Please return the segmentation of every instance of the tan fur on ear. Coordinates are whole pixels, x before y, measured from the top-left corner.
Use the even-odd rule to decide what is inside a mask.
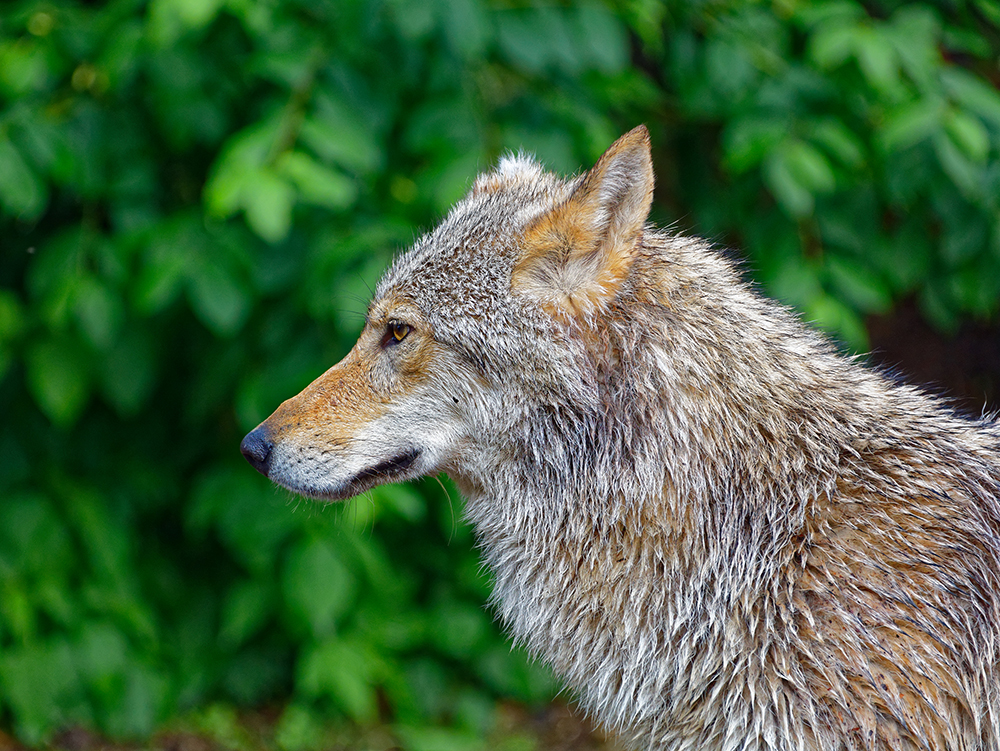
[[[525,233],[523,252],[513,271],[512,290],[537,300],[550,314],[561,317],[586,318],[602,310],[614,297],[628,273],[651,205],[654,181],[648,132],[645,126],[639,126],[617,140],[582,179],[569,198],[534,221]]]

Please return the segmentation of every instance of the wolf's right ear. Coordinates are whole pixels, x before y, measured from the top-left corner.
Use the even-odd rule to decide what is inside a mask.
[[[639,126],[617,140],[582,179],[569,198],[534,221],[525,232],[522,253],[513,271],[512,291],[534,299],[551,314],[563,318],[585,318],[600,312],[611,302],[628,274],[651,206],[654,182],[649,135],[645,126]]]

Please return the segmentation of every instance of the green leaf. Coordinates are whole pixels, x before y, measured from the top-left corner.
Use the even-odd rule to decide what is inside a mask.
[[[295,48],[282,47],[277,49],[259,50],[253,61],[253,70],[262,78],[273,82],[282,87],[291,89],[310,79],[314,74],[315,62],[319,54],[318,50],[312,48],[314,43],[304,37],[298,39]]]
[[[284,239],[290,230],[292,209],[295,199],[295,191],[288,181],[279,176],[272,169],[260,169],[242,184],[241,196],[248,224],[255,233],[267,242],[276,243]]]
[[[710,38],[706,41],[705,54],[705,66],[708,82],[715,96],[721,99],[741,101],[744,97],[758,93],[759,70],[751,56],[751,50],[737,41],[720,37]]]
[[[0,558],[11,555],[14,563],[8,563],[18,575],[26,581],[32,581],[43,575],[65,578],[76,565],[76,557],[68,536],[66,524],[49,498],[39,493],[24,492],[20,493],[8,493],[3,500],[4,524],[0,536]]]
[[[28,386],[39,408],[56,425],[65,428],[76,422],[86,405],[90,394],[90,375],[86,358],[74,341],[64,339],[43,339],[29,346],[26,357],[26,374]]]
[[[883,37],[884,41],[888,42],[896,53],[903,68],[919,89],[927,91],[932,84],[933,77],[940,66],[940,22],[932,9],[922,4],[915,3],[901,6],[892,15],[888,32]]]
[[[982,172],[957,146],[953,139],[940,132],[933,140],[934,148],[941,166],[944,171],[951,179],[962,195],[971,200],[975,200],[981,191],[982,179]]]
[[[859,65],[869,84],[874,88],[887,94],[892,94],[900,89],[899,62],[896,52],[886,35],[873,28],[859,28],[855,34],[854,49]]]
[[[51,73],[44,46],[31,39],[7,39],[0,41],[0,91],[4,90],[13,100],[34,91],[40,91],[48,84]]]
[[[193,310],[203,324],[219,336],[232,336],[241,329],[250,311],[251,297],[244,282],[221,263],[214,259],[202,258],[188,269],[189,278],[188,295]]]
[[[74,531],[81,542],[94,583],[105,585],[117,595],[127,599],[126,591],[135,574],[131,567],[132,557],[128,538],[123,533],[125,526],[122,520],[113,515],[101,496],[91,489],[73,484],[62,489],[69,503],[68,510]]]
[[[205,709],[196,720],[197,727],[203,733],[211,737],[219,747],[233,751],[252,751],[257,745],[250,737],[248,731],[241,723],[234,708],[217,704],[213,704]]]
[[[478,735],[465,731],[461,731],[442,728],[411,726],[400,726],[395,730],[402,740],[405,751],[480,751],[483,747],[482,739]]]
[[[370,492],[375,506],[384,505],[409,523],[416,523],[426,517],[427,504],[425,499],[406,484],[390,484],[376,487]]]
[[[784,155],[789,170],[802,185],[806,187],[814,193],[831,192],[835,186],[835,177],[828,161],[822,153],[809,143],[797,140],[786,144]]]
[[[861,139],[841,121],[831,118],[827,118],[814,124],[810,134],[812,140],[823,147],[846,167],[855,168],[861,167],[865,161],[865,154]]]
[[[478,655],[475,661],[477,672],[494,691],[520,698],[522,701],[537,702],[549,700],[558,687],[550,671],[540,663],[530,663],[525,659],[526,655],[518,648],[513,649],[501,644],[495,644]]]
[[[1000,3],[996,0],[972,0],[975,6],[986,18],[995,27],[1000,26]]]
[[[949,25],[941,31],[941,48],[948,50],[949,56],[955,58],[967,56],[980,59],[992,57],[992,48],[989,40],[983,36],[979,30],[962,29]]]
[[[31,220],[40,215],[44,209],[48,199],[45,187],[38,177],[25,161],[12,142],[0,133],[0,206],[9,214]]]
[[[1000,264],[994,264],[987,274],[982,273],[979,267],[965,268],[952,275],[950,279],[950,287],[955,300],[961,305],[963,312],[970,312],[974,315],[986,319],[994,315],[1000,306]]]
[[[12,290],[0,289],[0,343],[13,341],[19,338],[27,324],[25,311],[17,295]]]
[[[922,98],[905,104],[889,112],[878,134],[878,141],[883,151],[887,153],[902,150],[922,141],[940,131],[945,112],[943,101],[935,98]]]
[[[754,167],[762,161],[784,141],[788,133],[788,124],[776,117],[755,117],[734,119],[729,122],[723,133],[724,161],[729,170],[736,174],[741,174]]]
[[[832,69],[846,61],[854,53],[857,40],[857,27],[852,24],[840,22],[824,24],[814,33],[809,37],[809,55],[820,69]]]
[[[101,393],[122,417],[135,416],[145,404],[157,381],[157,350],[152,331],[137,327],[126,332],[102,359],[99,368]]]
[[[222,606],[219,634],[220,643],[227,649],[236,649],[263,627],[265,621],[273,612],[274,603],[271,589],[266,582],[255,580],[245,580],[232,586],[228,592]]]
[[[290,668],[283,648],[268,644],[263,640],[255,640],[244,645],[232,654],[224,669],[222,684],[224,692],[242,706],[256,706],[278,695],[284,696],[288,682]]]
[[[480,648],[490,632],[490,622],[485,612],[479,607],[470,603],[446,602],[436,609],[430,630],[434,643],[442,652],[457,658],[469,658]]]
[[[3,631],[11,636],[22,645],[33,642],[37,631],[36,609],[24,586],[18,581],[12,578],[0,585],[0,615],[2,619]]]
[[[274,495],[266,482],[253,474],[245,472],[245,467],[216,464],[215,468],[195,484],[191,509],[185,517],[191,532],[201,532],[214,526],[233,558],[248,570],[259,576],[265,571],[271,571],[275,565],[279,548],[291,532],[301,526],[301,522],[282,503],[275,503]]]
[[[359,722],[371,722],[377,715],[377,699],[372,681],[370,656],[357,645],[343,641],[331,639],[304,653],[297,670],[297,686],[306,696],[331,698],[349,717]]]
[[[291,180],[304,200],[315,204],[333,209],[343,209],[354,203],[358,192],[355,182],[341,173],[320,164],[303,152],[290,151],[283,154],[274,166],[277,173]]]
[[[529,10],[534,17],[535,34],[545,39],[550,58],[551,65],[570,75],[580,74],[584,67],[584,51],[580,48],[571,28],[568,9],[553,5],[540,4]]]
[[[476,169],[483,161],[482,155],[476,151],[470,151],[451,160],[440,164],[438,169],[426,175],[427,183],[426,189],[433,197],[435,207],[441,211],[446,211],[465,194],[469,186],[469,176],[475,174]]]
[[[226,0],[152,0],[149,6],[149,32],[152,39],[162,46],[173,44],[185,30],[199,29],[209,24],[218,14]]]
[[[125,313],[122,300],[98,279],[91,275],[85,275],[78,280],[74,288],[73,310],[82,330],[91,344],[98,350],[107,351],[115,343],[124,319]]]
[[[431,3],[415,3],[410,0],[390,0],[389,4],[392,11],[392,15],[401,34],[408,41],[413,41],[421,39],[429,35],[435,26],[437,6]]]
[[[988,132],[980,120],[959,110],[951,110],[945,119],[945,128],[952,142],[973,162],[982,164],[986,161],[990,148],[990,141]]]
[[[444,0],[441,8],[445,32],[451,46],[462,58],[471,59],[481,56],[489,37],[490,28],[485,13],[486,7],[477,0]]]
[[[18,735],[31,745],[39,745],[68,719],[65,712],[67,706],[78,705],[81,698],[80,688],[69,647],[64,641],[57,639],[47,643],[35,643],[21,648],[7,649],[0,657],[0,691],[13,716]]]
[[[829,192],[835,187],[835,178],[828,161],[816,148],[805,142],[798,140],[792,140],[785,143],[768,157],[764,166],[764,179],[772,193],[786,212],[794,217],[806,216],[812,212],[814,204],[814,193]]]
[[[795,254],[787,257],[773,269],[767,280],[767,287],[768,293],[785,303],[801,309],[808,305],[811,300],[821,293],[821,287],[818,275],[817,265],[803,258],[801,254]]]
[[[989,224],[985,216],[976,211],[970,211],[958,221],[946,221],[940,244],[941,257],[953,268],[961,265],[981,254],[985,255],[989,244]]]
[[[133,293],[135,306],[139,312],[148,315],[157,313],[169,306],[177,297],[184,286],[190,256],[171,241],[154,243],[147,253],[138,277],[131,287]]]
[[[53,622],[64,628],[76,626],[80,619],[80,612],[71,593],[67,587],[66,577],[59,572],[53,572],[42,576],[35,583],[33,589],[33,598],[37,603],[38,611],[49,617]]]
[[[607,6],[597,2],[581,2],[576,7],[571,22],[575,28],[574,38],[579,40],[590,63],[605,75],[613,75],[626,69],[629,63],[629,46],[627,32],[618,17]]]
[[[647,45],[650,50],[654,50],[658,55],[662,56],[664,48],[664,36],[665,22],[669,9],[659,0],[635,0],[629,6],[626,17],[630,31],[634,32],[643,44]]]
[[[284,568],[282,580],[282,589],[288,609],[308,626],[311,633],[316,637],[323,637],[332,633],[338,619],[345,614],[355,595],[356,584],[353,572],[345,566],[335,548],[327,541],[316,538],[305,541],[290,554]]]
[[[938,280],[933,280],[921,290],[918,300],[922,314],[936,327],[946,333],[954,333],[958,327],[960,322],[959,313],[944,284],[940,284]]]
[[[110,730],[118,735],[137,737],[146,737],[151,733],[156,722],[163,719],[163,711],[168,698],[169,684],[164,676],[148,665],[138,661],[131,661],[126,668],[124,679],[124,690],[122,698],[109,707],[107,724]]]
[[[825,263],[833,288],[838,298],[848,303],[857,310],[863,313],[884,313],[891,309],[892,305],[891,293],[885,283],[873,269],[846,258],[830,255]]]
[[[552,57],[549,42],[539,25],[537,11],[530,12],[517,9],[509,9],[498,16],[498,34],[501,51],[508,60],[516,66],[530,73],[540,73],[548,64]]]
[[[303,705],[294,703],[286,706],[283,711],[275,729],[275,741],[281,751],[312,751],[323,747],[324,733],[327,723]]]
[[[338,165],[358,174],[368,174],[380,170],[385,160],[384,146],[371,124],[365,122],[345,104],[332,97],[317,96],[316,113],[304,120],[299,131],[300,141],[311,149],[321,160]]]
[[[812,3],[796,3],[792,5],[794,18],[809,27],[828,27],[843,26],[866,19],[867,15],[863,6],[853,0],[820,0]]]
[[[124,690],[123,680],[127,662],[130,656],[127,642],[120,630],[106,622],[86,623],[76,643],[74,651],[75,662],[81,677],[86,683],[89,690],[94,692],[105,707],[120,703]]]
[[[765,182],[781,208],[788,214],[794,218],[804,217],[812,213],[814,205],[814,199],[811,191],[799,182],[789,168],[787,161],[779,154],[773,154],[765,161],[763,174]]]
[[[271,116],[241,131],[230,138],[212,168],[204,190],[204,196],[208,212],[219,218],[226,218],[245,205],[245,192],[258,179],[281,129],[281,117]]]
[[[867,331],[861,318],[856,312],[837,299],[827,294],[821,294],[816,297],[805,307],[804,314],[807,320],[811,321],[824,330],[840,339],[852,352],[867,352],[870,348]]]
[[[991,85],[968,71],[956,66],[950,66],[940,69],[940,79],[945,89],[956,102],[994,124],[1000,127],[1000,93]]]
[[[936,245],[928,235],[921,221],[914,217],[908,220],[893,236],[880,243],[878,257],[882,259],[884,271],[897,293],[909,293],[929,276],[932,256],[936,256]]]
[[[64,177],[67,171],[66,162],[73,159],[68,141],[69,134],[52,115],[41,107],[16,111],[15,120],[17,127],[11,129],[12,140],[19,145],[24,159],[38,167],[40,173]]]
[[[182,23],[189,28],[200,28],[212,21],[224,4],[226,0],[158,0],[170,7]]]

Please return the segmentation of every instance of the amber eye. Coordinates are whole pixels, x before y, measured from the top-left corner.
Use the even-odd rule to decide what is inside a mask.
[[[399,321],[390,321],[387,326],[387,330],[382,342],[383,346],[391,345],[403,341],[412,329],[412,327]]]

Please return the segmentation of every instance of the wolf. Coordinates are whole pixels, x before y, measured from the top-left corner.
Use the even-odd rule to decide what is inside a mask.
[[[649,225],[654,179],[648,132],[642,125],[616,140],[591,170],[567,180],[549,173],[528,156],[509,156],[479,178],[443,221],[394,262],[376,288],[359,341],[348,355],[246,436],[241,451],[257,470],[296,493],[319,499],[347,499],[377,485],[444,471],[456,482],[495,586],[491,601],[511,634],[552,666],[593,716],[636,748],[786,751],[997,751],[1000,747],[1000,426],[991,418],[966,419],[935,398],[843,354],[788,310],[754,291],[727,256],[705,242]]]

